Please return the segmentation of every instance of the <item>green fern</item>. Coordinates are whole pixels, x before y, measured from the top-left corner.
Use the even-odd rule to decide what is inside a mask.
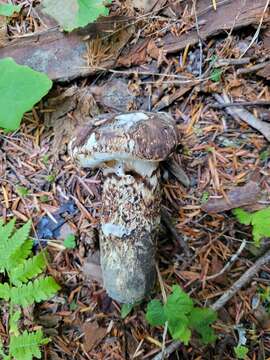
[[[30,333],[26,331],[20,334],[19,324],[19,320],[22,314],[21,308],[49,299],[56,294],[60,287],[51,276],[44,277],[40,276],[46,268],[46,253],[42,252],[35,256],[29,258],[32,251],[33,241],[28,238],[31,227],[30,221],[17,230],[15,228],[15,220],[11,220],[6,226],[0,219],[0,270],[10,281],[0,284],[0,298],[10,303],[9,326],[9,333],[10,337],[9,346],[9,355],[4,354],[3,346],[0,346],[0,358],[7,360],[15,359],[16,360],[32,360],[34,357],[41,358],[40,346],[48,342],[48,339],[44,338],[41,330]]]
[[[52,277],[46,277],[42,279],[37,279],[33,282],[29,282],[20,286],[16,287],[10,287],[10,299],[11,303],[22,306],[23,308],[35,303],[36,302],[40,302],[48,299],[52,297],[60,288],[58,284],[54,280]]]
[[[37,330],[37,331],[29,333],[25,331],[20,335],[11,337],[9,349],[10,349],[10,354],[17,360],[32,360],[33,356],[39,359],[41,358],[40,346],[47,343],[48,339],[43,337],[43,334],[41,330]]]
[[[46,267],[45,253],[39,253],[39,254],[30,259],[24,260],[23,261],[20,265],[16,267],[11,269],[10,274],[10,278],[11,282],[15,285],[21,285],[21,283],[25,283],[29,280],[35,277],[41,273],[43,272]]]
[[[31,227],[31,222],[29,221],[23,226],[12,234],[12,231],[16,222],[12,221],[13,227],[8,224],[4,226],[2,224],[2,230],[0,234],[0,268],[2,271],[8,271],[12,268],[13,262],[20,259],[20,255],[18,251],[21,247],[28,238]],[[18,259],[13,256],[17,253]],[[9,261],[12,259],[14,261]]]

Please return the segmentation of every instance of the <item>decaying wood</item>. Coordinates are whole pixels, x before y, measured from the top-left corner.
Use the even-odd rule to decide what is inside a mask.
[[[86,33],[86,29],[70,33],[65,33],[60,31],[56,28],[52,28],[39,34],[35,34],[14,40],[4,47],[0,49],[0,58],[11,57],[18,63],[23,65],[27,65],[36,70],[47,73],[52,80],[59,81],[68,81],[78,77],[86,76],[94,73],[98,71],[88,66],[87,57],[88,47],[85,39]],[[90,25],[87,29],[88,36],[100,33],[101,29],[107,32],[116,28],[116,21],[109,21]],[[116,59],[112,58],[99,64],[104,68],[112,67]],[[121,25],[124,21],[122,18]]]
[[[262,121],[258,119],[251,113],[240,106],[236,107],[229,107],[225,108],[225,111],[230,115],[237,121],[240,119],[245,122],[250,126],[257,130],[269,141],[270,141],[270,124],[264,121]],[[225,103],[226,104],[230,103],[230,99],[224,92],[223,97],[217,93],[213,95],[216,100],[221,104]]]
[[[223,198],[210,198],[208,202],[202,206],[203,210],[208,213],[217,213],[230,210],[231,209],[244,206],[249,205],[257,201],[260,193],[260,189],[258,183],[254,182],[255,181],[251,181],[244,186],[240,186],[228,192],[227,199]]]
[[[208,0],[197,0],[197,13],[199,28],[200,38],[204,40],[207,38],[232,29],[236,29],[255,23],[259,23],[265,7],[266,1],[262,0],[255,1],[251,0],[246,0],[243,5],[243,0],[222,0],[216,1],[217,5],[217,10],[215,11]],[[164,45],[164,52],[169,53],[174,53],[184,48],[188,45],[195,45],[199,40],[198,35],[195,28],[190,32],[179,37],[171,35],[167,35],[161,40]]]

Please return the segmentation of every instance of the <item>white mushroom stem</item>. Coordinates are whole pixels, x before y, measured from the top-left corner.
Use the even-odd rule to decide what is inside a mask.
[[[105,288],[110,296],[120,302],[125,303],[133,303],[142,299],[146,296],[153,287],[155,280],[155,261],[156,241],[160,219],[160,197],[159,174],[153,171],[151,176],[146,176],[142,177],[138,174],[111,173],[106,175],[103,190],[102,202],[103,206],[101,220],[100,246],[101,250],[101,263],[103,274]]]

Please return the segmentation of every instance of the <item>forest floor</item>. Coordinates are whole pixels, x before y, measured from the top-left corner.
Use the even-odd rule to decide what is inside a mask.
[[[164,0],[148,8],[150,2],[142,2],[140,11],[124,2],[115,1],[111,7],[111,15],[133,18],[117,32],[122,42],[114,66],[102,70],[100,64],[114,46],[113,32],[99,31],[96,38],[86,39],[89,43],[88,63],[93,69],[93,75],[63,83],[56,83],[47,97],[30,112],[25,115],[19,130],[8,134],[0,131],[0,213],[4,221],[16,217],[18,226],[31,218],[33,225],[33,235],[38,246],[47,244],[50,257],[49,272],[61,286],[61,290],[55,298],[31,309],[25,310],[25,326],[29,329],[42,325],[45,333],[53,339],[43,350],[43,359],[92,359],[153,359],[161,350],[163,341],[168,348],[172,340],[162,327],[151,327],[144,318],[148,300],[155,298],[162,299],[162,291],[169,295],[173,284],[178,284],[201,306],[209,306],[218,300],[270,247],[269,238],[262,239],[259,246],[255,246],[251,226],[241,225],[231,210],[240,207],[253,212],[270,206],[270,106],[269,78],[270,41],[269,12],[262,7],[261,16],[252,17],[238,29],[235,25],[223,31],[219,24],[227,23],[219,2],[215,11],[213,1],[198,1],[200,7],[206,5],[212,16],[200,21],[201,9],[194,13],[193,1],[172,2]],[[160,278],[148,299],[138,305],[123,319],[121,315],[121,305],[110,299],[102,287],[98,250],[98,234],[102,184],[102,172],[79,169],[71,160],[67,151],[67,144],[74,132],[74,128],[91,117],[105,112],[123,112],[137,109],[147,111],[164,111],[170,113],[176,121],[181,141],[172,159],[174,167],[165,162],[162,167],[163,206],[166,210],[166,218],[162,223],[158,247],[157,261]],[[170,354],[170,359],[235,359],[234,347],[241,343],[248,348],[247,359],[270,359],[270,262],[253,273],[238,291],[221,306],[214,327],[217,337],[215,344],[202,346],[194,336],[188,346],[180,345]],[[12,19],[8,27],[9,36],[16,38],[43,29],[44,24],[35,10],[38,1],[13,1],[23,5],[23,11]],[[66,250],[63,241],[69,233],[76,236],[76,248]],[[0,334],[5,338],[7,313],[1,311]],[[236,26],[239,16],[236,8],[233,14]],[[170,35],[180,40],[172,45]],[[192,30],[192,38],[182,38]]]

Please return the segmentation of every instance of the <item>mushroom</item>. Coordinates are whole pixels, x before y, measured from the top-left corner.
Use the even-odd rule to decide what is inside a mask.
[[[160,177],[159,162],[165,160],[177,145],[177,135],[174,120],[166,113],[133,112],[113,115],[106,114],[97,117],[90,123],[79,130],[77,135],[69,144],[70,155],[76,163],[83,167],[90,168],[103,168],[104,182],[102,196],[102,202],[100,238],[100,244],[101,264],[104,286],[110,297],[122,303],[127,303],[131,304],[141,300],[147,295],[154,285],[156,276],[155,263],[156,243],[160,220],[161,198],[159,179]]]

